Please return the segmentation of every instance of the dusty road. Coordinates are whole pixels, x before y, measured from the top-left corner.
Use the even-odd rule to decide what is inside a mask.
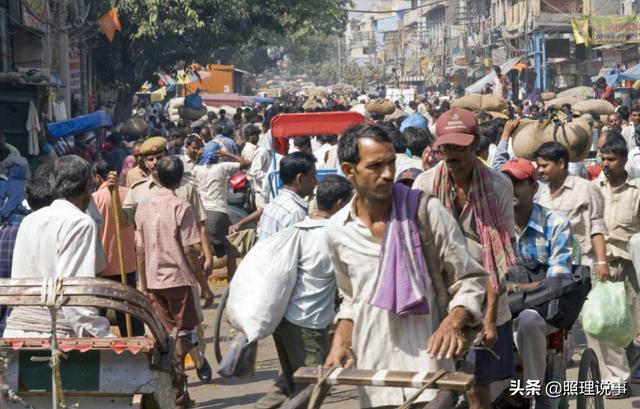
[[[241,409],[252,408],[254,403],[271,387],[274,378],[278,375],[279,365],[274,345],[270,338],[264,340],[259,343],[256,372],[253,377],[246,379],[222,379],[215,373],[217,367],[211,346],[215,311],[222,289],[220,285],[214,285],[213,290],[216,295],[216,304],[205,312],[205,319],[209,325],[206,331],[207,350],[206,355],[214,370],[213,382],[203,385],[198,379],[194,370],[189,371],[190,390],[192,397],[197,403],[196,408],[207,409],[236,408]],[[358,408],[357,394],[354,388],[335,389],[323,408],[331,409]],[[624,400],[605,400],[605,409],[640,409],[640,383],[634,386],[636,397]],[[577,368],[573,368],[568,371],[568,380],[577,380]],[[576,409],[575,400],[570,400],[569,409]],[[579,360],[579,354],[575,357]]]

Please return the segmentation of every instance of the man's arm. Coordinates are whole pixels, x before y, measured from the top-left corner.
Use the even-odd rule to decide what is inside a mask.
[[[514,119],[506,122],[501,138],[498,144],[492,160],[492,168],[499,171],[506,162],[510,160],[510,156],[508,150],[508,142],[513,132],[519,125],[519,119]]]
[[[205,300],[205,307],[210,306],[213,301],[214,296],[208,285],[206,277],[198,264],[199,263],[195,248],[195,246],[200,245],[202,238],[202,230],[199,228],[205,223],[195,223],[196,219],[192,209],[188,206],[184,210],[183,214],[178,215],[179,228],[181,241],[185,257],[189,264],[196,280],[201,288],[201,293]]]
[[[554,226],[551,231],[549,254],[547,262],[548,267],[546,277],[550,277],[557,276],[561,274],[571,274],[571,270],[573,247],[573,236],[571,230],[569,221],[560,215],[555,215],[562,218],[562,222]]]
[[[595,270],[601,281],[609,281],[609,271],[606,253],[606,244],[604,236],[607,231],[604,219],[604,198],[598,188],[593,184],[588,185],[589,192],[590,208],[589,221],[591,225],[590,233],[592,246],[596,255]]]

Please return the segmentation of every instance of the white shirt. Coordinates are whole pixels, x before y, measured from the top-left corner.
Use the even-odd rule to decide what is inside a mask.
[[[77,277],[96,277],[106,267],[104,252],[98,233],[98,226],[91,218],[67,200],[56,200],[49,206],[41,209],[25,217],[20,226],[16,239],[12,263],[12,278]],[[99,316],[98,309],[91,307],[63,307],[62,311],[66,321],[71,326],[78,337],[87,336],[103,337],[109,335],[109,322],[106,318]],[[11,336],[11,330],[29,330],[24,328],[11,328],[9,322],[4,336]],[[12,311],[11,316],[22,308],[30,307],[17,307]]]
[[[334,215],[327,226],[326,233],[330,255],[342,301],[337,319],[351,319],[354,323],[352,341],[358,369],[418,371],[434,372],[440,369],[454,370],[454,361],[432,359],[426,352],[427,339],[433,334],[443,317],[439,316],[436,295],[428,273],[426,277],[430,315],[411,315],[406,318],[401,318],[389,311],[371,305],[369,301],[375,289],[379,269],[381,246],[372,235],[370,229],[356,216],[354,208],[357,199],[355,195],[350,204]],[[429,200],[427,208],[435,246],[438,250],[444,269],[466,277],[457,281],[448,289],[451,296],[449,310],[457,306],[464,306],[478,321],[482,315],[481,311],[485,296],[486,274],[468,252],[464,238],[456,222],[444,207],[436,200]],[[418,390],[410,388],[373,387],[359,387],[360,407],[371,407],[391,405],[398,406]],[[437,391],[428,389],[416,401],[421,402],[433,399]]]
[[[625,166],[625,170],[626,170],[630,178],[636,178],[640,177],[640,148],[636,147],[628,153],[628,160]]]
[[[328,219],[312,219],[308,217],[296,225],[300,232],[300,259],[298,265],[298,277],[284,317],[291,323],[305,328],[324,329],[333,321],[335,314],[334,308],[336,288],[336,280],[329,256],[329,250],[326,242],[325,229]]]
[[[240,164],[236,162],[222,162],[222,163],[194,166],[192,173],[196,179],[203,205],[206,211],[213,211],[227,213],[227,202],[229,177],[240,169]]]
[[[632,124],[627,126],[623,127],[621,133],[627,143],[628,149],[630,151],[636,148],[635,137],[635,128]]]
[[[411,168],[414,168],[422,170],[423,169],[423,165],[422,161],[420,157],[415,155],[410,157],[403,153],[399,153],[401,154],[396,154],[396,164],[395,162],[396,172],[394,178],[394,180],[404,171]]]

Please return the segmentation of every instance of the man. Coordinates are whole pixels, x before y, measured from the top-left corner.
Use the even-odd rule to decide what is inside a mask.
[[[611,281],[624,281],[627,292],[627,301],[633,317],[633,322],[638,323],[640,319],[638,297],[638,284],[631,256],[626,248],[634,235],[640,232],[640,180],[630,178],[625,169],[628,154],[626,141],[620,134],[609,134],[606,140],[600,149],[601,162],[604,178],[594,181],[604,198],[604,219],[607,231],[605,238],[607,246],[607,260],[609,264]],[[625,349],[592,339],[592,345],[598,345],[594,350],[598,358],[603,381],[625,382],[629,375],[630,370]],[[621,398],[630,397],[628,392],[627,395],[619,395],[614,397]],[[631,388],[627,385],[627,393]]]
[[[113,169],[118,171],[123,168],[123,164],[124,160],[129,154],[129,150],[124,144],[121,136],[119,132],[114,132],[109,136],[109,140],[111,144],[111,149],[106,153],[105,158],[110,165]]]
[[[137,159],[137,165],[127,173],[126,180],[126,188],[131,189],[134,184],[142,180],[145,180],[149,175],[149,170],[145,166],[144,162],[140,153],[141,148],[144,143],[136,142],[133,146],[132,151],[132,155]],[[165,139],[162,137],[155,137],[160,138]]]
[[[275,199],[266,206],[259,223],[257,232],[258,240],[263,240],[279,231],[304,219],[308,212],[308,205],[303,198],[312,194],[316,184],[316,176],[315,159],[312,155],[301,152],[294,152],[283,157],[280,163],[280,168],[279,172],[283,185],[278,195]]]
[[[231,224],[227,200],[229,180],[233,174],[248,167],[250,163],[228,152],[222,150],[218,143],[212,142],[206,145],[202,158],[199,164],[194,167],[192,172],[199,189],[200,195],[206,214],[206,225],[210,243],[212,243],[218,258],[226,256],[227,272],[227,277],[232,277],[236,269],[237,251],[226,238]],[[223,157],[235,160],[232,162],[220,162],[218,157]]]
[[[301,152],[311,155],[313,155],[313,152],[311,138],[306,136],[293,137],[293,143],[294,151]]]
[[[239,149],[236,143],[232,138],[234,130],[234,126],[225,125],[219,124],[215,129],[216,134],[214,137],[212,142],[216,142],[222,145],[225,150],[230,153],[236,156],[240,154]]]
[[[192,175],[193,169],[200,159],[204,145],[199,137],[194,134],[188,136],[185,140],[185,154],[180,156],[180,158],[183,162],[185,175]]]
[[[176,156],[168,156],[161,159],[157,164],[155,171],[160,185],[156,194],[138,205],[135,217],[136,225],[136,245],[145,261],[145,273],[143,277],[143,287],[148,293],[153,302],[155,310],[168,333],[177,328],[176,351],[181,372],[182,382],[176,398],[176,406],[186,406],[190,400],[186,386],[187,382],[184,372],[184,359],[193,346],[192,341],[195,328],[200,324],[193,289],[197,281],[193,266],[189,266],[189,254],[192,250],[190,247],[200,243],[200,238],[192,208],[186,201],[178,197],[174,192],[180,185],[183,175],[183,164]]]
[[[594,99],[603,99],[613,104],[614,102],[614,90],[612,86],[608,85],[604,77],[600,77],[593,85],[594,91]]]
[[[105,269],[104,252],[98,237],[98,226],[85,212],[91,199],[92,179],[90,164],[74,154],[60,158],[56,163],[53,172],[53,188],[57,199],[49,206],[41,209],[25,217],[18,231],[14,250],[11,277],[17,279],[26,278],[85,277],[92,278],[97,276]],[[109,321],[99,315],[97,308],[87,307],[61,307],[58,312],[56,333],[63,337],[105,337],[109,335]],[[36,307],[16,307],[9,316],[4,336],[11,338],[49,337],[51,331],[51,321],[49,312],[46,308]]]
[[[507,98],[507,80],[506,76],[502,75],[501,67],[497,65],[493,67],[496,78],[494,79],[493,84],[492,91],[493,95],[502,96],[500,97]]]
[[[283,373],[270,392],[256,403],[255,408],[274,408],[306,386],[301,384],[294,384],[292,376],[297,369],[303,366],[323,365],[329,349],[329,340],[328,327],[333,322],[336,288],[335,275],[333,271],[325,238],[326,227],[329,218],[348,203],[352,194],[351,184],[342,176],[331,175],[318,185],[317,192],[318,210],[293,227],[299,230],[300,256],[297,279],[284,318],[273,334]]]
[[[517,244],[519,262],[533,268],[537,266],[546,269],[546,277],[570,276],[571,272],[573,240],[569,221],[563,216],[534,203],[533,199],[538,189],[537,172],[532,163],[526,159],[518,158],[507,162],[500,171],[509,176],[513,185]],[[514,322],[514,335],[517,347],[523,360],[523,383],[527,384],[531,381],[539,381],[545,379],[547,346],[546,336],[559,330],[546,322],[535,309],[525,309]],[[516,407],[527,407],[528,402],[518,395],[512,398],[519,401]],[[524,291],[535,288],[537,284],[521,285],[519,290]],[[512,285],[507,291],[514,290]]]
[[[490,408],[490,383],[513,377],[513,345],[511,317],[506,294],[501,291],[508,269],[515,261],[516,257],[512,242],[515,238],[514,223],[513,194],[512,186],[505,176],[480,162],[476,155],[478,143],[478,125],[473,113],[467,110],[455,108],[441,115],[436,125],[438,136],[433,145],[442,152],[443,161],[417,178],[413,187],[437,197],[458,222],[466,238],[469,252],[492,276],[491,288],[487,291],[487,310],[483,321],[484,345],[494,351],[499,358],[485,350],[472,351],[467,358],[475,363],[476,386],[466,394],[471,408]]]
[[[625,168],[630,178],[635,178],[640,177],[640,123],[637,124],[634,130],[634,134],[633,138],[635,147],[629,151],[628,158]],[[628,140],[627,143],[629,145]]]
[[[630,114],[629,121],[628,125],[624,127],[622,131],[622,135],[627,143],[628,149],[630,152],[637,147],[635,135],[637,135],[635,131],[637,126],[640,125],[640,105],[635,104],[630,107]]]
[[[261,134],[260,128],[253,124],[249,124],[243,127],[243,133],[245,144],[241,154],[241,157],[246,161],[251,162],[255,154],[257,149],[257,145]]]
[[[612,113],[607,116],[607,127],[606,131],[611,130],[615,131],[619,133],[622,132],[622,119],[619,113]]]
[[[417,192],[392,184],[395,173],[395,152],[388,134],[380,127],[368,124],[351,127],[339,141],[339,152],[343,172],[355,187],[356,193],[348,205],[332,217],[327,228],[328,246],[342,300],[337,317],[338,323],[326,366],[357,367],[364,369],[397,369],[422,372],[453,368],[453,360],[462,353],[466,342],[462,333],[463,329],[480,321],[485,297],[486,273],[470,256],[460,230],[453,219],[439,202]],[[386,274],[408,274],[408,268],[385,268],[393,258],[403,264],[410,255],[417,264],[425,263],[412,278],[426,284],[419,288],[420,297],[394,297],[397,304],[408,308],[400,310],[390,307],[384,296],[379,308],[370,303],[379,292],[375,283],[380,282],[381,286],[392,285],[392,278]],[[360,387],[360,407],[397,406],[414,393],[413,389],[371,387]],[[387,227],[404,229],[399,221],[397,206],[404,207],[403,202],[411,202],[411,223],[413,231],[419,230],[422,247],[397,246],[397,236],[385,237]],[[429,390],[418,398],[418,403],[432,399],[435,393]],[[410,200],[404,200],[408,191]],[[393,288],[388,294],[394,296]]]
[[[583,179],[568,174],[569,152],[564,146],[556,142],[546,142],[539,147],[534,154],[541,179],[545,182],[538,195],[538,203],[544,207],[558,212],[569,219],[574,236],[578,242],[582,258],[581,264],[589,266],[592,272],[596,273],[602,281],[607,281],[609,276],[605,242],[606,227],[604,219],[604,199],[596,186]]]
[[[408,146],[404,134],[390,125],[388,125],[387,132],[392,139],[394,148],[396,155],[396,169],[395,180],[406,170],[411,168],[422,169],[422,159],[418,156],[408,155],[407,152]],[[418,129],[410,127],[409,129],[417,130]]]
[[[54,199],[52,188],[48,177],[35,177],[28,181],[25,187],[25,195],[27,203],[32,213],[44,207],[51,205]],[[19,224],[15,225],[10,225],[0,228],[0,278],[11,278],[11,271],[12,261],[16,239],[19,228]],[[7,307],[3,306],[0,309],[0,335],[4,332],[6,319]]]
[[[197,250],[191,253],[191,258],[196,258],[200,261],[194,264],[196,278],[200,287],[200,295],[204,300],[204,307],[208,307],[213,301],[213,294],[208,285],[206,277],[210,272],[213,264],[211,250],[206,229],[206,214],[201,201],[198,189],[192,182],[183,176],[182,182],[175,190],[176,195],[189,203],[195,216],[195,221],[200,233],[200,244],[193,247]],[[123,213],[129,223],[134,223],[137,205],[148,201],[161,191],[161,185],[155,172],[158,161],[167,156],[166,151],[166,140],[162,137],[154,137],[145,141],[140,150],[145,168],[150,171],[150,175],[147,179],[137,182],[128,193],[123,203]],[[193,356],[199,378],[205,380],[210,379],[211,370],[207,361],[204,357],[205,342],[199,342]],[[144,260],[138,253],[137,257],[139,274],[142,274]],[[203,328],[198,325],[199,339],[203,340]],[[204,262],[197,256],[204,255]],[[195,306],[200,309],[200,303]]]
[[[180,156],[184,155],[184,146],[186,134],[184,130],[180,128],[173,128],[170,133],[170,141],[167,147],[167,153],[170,155],[175,155]]]
[[[6,135],[2,132],[0,132],[0,146],[4,146],[7,147],[11,154],[18,156],[21,156],[20,151],[14,146],[8,143],[7,140]]]
[[[116,223],[114,211],[112,207],[111,190],[114,186],[108,182],[110,174],[114,171],[110,164],[102,159],[92,165],[94,183],[98,188],[92,195],[103,222],[99,230],[101,241],[105,250],[106,266],[101,276],[121,283],[121,275],[120,256],[116,234]],[[134,229],[132,224],[126,224],[121,221],[121,235],[122,257],[127,285],[136,288],[136,261]],[[144,327],[142,322],[132,319],[132,334],[127,335],[125,314],[117,312],[116,316],[121,336],[144,336]],[[124,187],[117,186],[120,203],[124,201],[129,190]]]

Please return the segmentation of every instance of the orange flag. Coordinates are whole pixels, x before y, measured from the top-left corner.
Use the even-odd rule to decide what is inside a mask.
[[[102,32],[106,35],[110,42],[112,42],[116,32],[121,30],[121,25],[120,20],[118,16],[118,12],[116,8],[113,8],[98,19],[98,24]]]

